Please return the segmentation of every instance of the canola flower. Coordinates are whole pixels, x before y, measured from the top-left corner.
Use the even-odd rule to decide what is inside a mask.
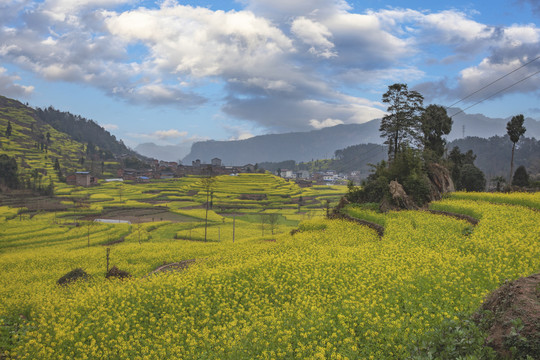
[[[449,196],[454,199],[472,200],[489,201],[487,202],[526,206],[540,210],[540,192],[529,193],[525,192],[499,193],[501,192],[489,193],[467,192],[455,192]]]
[[[28,321],[16,337],[17,344],[8,355],[22,359],[103,358],[119,359],[206,358],[224,359],[279,358],[406,359],[413,346],[445,320],[471,313],[479,306],[484,296],[505,280],[531,274],[540,268],[540,213],[526,208],[468,200],[445,200],[441,204],[474,209],[482,218],[471,234],[465,231],[471,225],[455,218],[414,211],[385,214],[386,232],[381,241],[371,229],[343,221],[316,219],[304,221],[296,235],[282,233],[272,243],[254,238],[238,242],[204,243],[158,240],[174,232],[175,224],[161,224],[154,229],[147,229],[153,238],[139,246],[133,239],[113,249],[113,253],[124,267],[140,277],[163,259],[200,259],[184,272],[156,275],[143,280],[105,281],[96,278],[64,288],[51,284],[58,275],[62,263],[77,263],[86,258],[85,266],[94,274],[100,273],[94,261],[104,249],[75,247],[61,256],[53,245],[37,253],[29,246],[0,257],[0,265],[6,276],[0,285],[11,290],[0,294],[3,300],[13,297],[0,311],[19,309],[25,304],[31,306]],[[23,289],[16,290],[12,282],[20,276],[36,277],[32,282],[36,293]],[[27,267],[32,275],[22,274],[20,265]]]

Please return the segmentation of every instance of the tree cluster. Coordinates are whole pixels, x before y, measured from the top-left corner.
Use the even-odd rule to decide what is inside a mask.
[[[387,115],[382,118],[379,130],[388,148],[388,163],[384,161],[374,166],[374,172],[369,175],[362,188],[349,187],[348,200],[355,202],[380,202],[385,198],[391,202],[389,184],[392,179],[401,184],[406,193],[419,207],[432,199],[432,195],[429,168],[431,163],[444,163],[449,161],[444,159],[446,144],[444,137],[452,130],[452,119],[448,116],[445,108],[438,105],[431,105],[424,107],[422,95],[416,91],[409,90],[407,84],[392,84],[381,100],[388,105]],[[462,154],[456,148],[455,159],[451,160],[452,178],[457,180],[461,184],[480,186],[485,187],[485,180],[482,172],[474,166],[474,156],[470,153]]]
[[[5,154],[0,154],[0,189],[4,188],[13,189],[29,189],[37,192],[42,195],[52,196],[54,193],[54,183],[50,175],[46,186],[43,179],[46,174],[46,169],[34,169],[28,173],[20,173],[19,171],[17,162],[15,157],[10,157]]]
[[[87,154],[96,154],[96,145],[102,152],[99,157],[112,157],[112,154],[118,154],[133,153],[124,144],[98,124],[92,120],[84,118],[78,115],[74,115],[68,112],[59,111],[51,106],[43,109],[37,107],[36,114],[39,119],[50,125],[57,130],[68,134],[76,141],[88,144],[87,149]],[[50,134],[47,140],[50,144]]]
[[[457,190],[476,191],[481,191],[485,190],[486,184],[486,180],[483,172],[473,164],[477,156],[470,149],[465,153],[461,153],[459,147],[454,147],[451,151],[448,157],[452,179]]]

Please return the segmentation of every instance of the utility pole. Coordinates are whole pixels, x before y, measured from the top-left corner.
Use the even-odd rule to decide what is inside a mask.
[[[211,191],[213,195],[213,187],[215,179],[216,178],[208,177],[204,177],[201,182],[203,187],[206,191],[207,198],[206,201],[205,224],[205,243],[207,240],[207,230],[208,220],[209,200],[209,199]]]

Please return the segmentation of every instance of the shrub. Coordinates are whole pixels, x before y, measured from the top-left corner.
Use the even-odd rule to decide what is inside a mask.
[[[420,206],[427,202],[429,202],[430,198],[430,185],[429,181],[426,176],[419,176],[415,174],[412,174],[405,179],[403,183],[404,189],[408,195],[412,196],[416,204]]]
[[[461,170],[461,176],[460,181],[461,189],[468,191],[476,191],[480,192],[485,190],[486,182],[484,174],[480,169],[475,166],[471,164],[464,164]]]
[[[520,165],[516,170],[513,177],[512,181],[512,185],[516,186],[525,187],[529,186],[529,176],[526,169],[523,165]]]

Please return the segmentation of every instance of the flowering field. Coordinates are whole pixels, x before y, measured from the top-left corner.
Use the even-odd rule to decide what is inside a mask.
[[[475,213],[481,222],[475,227],[462,220],[420,211],[409,211],[376,215],[386,230],[382,239],[370,228],[343,221],[323,219],[321,208],[314,217],[293,209],[274,210],[280,220],[273,236],[267,223],[264,236],[260,211],[247,209],[243,215],[215,214],[207,231],[212,233],[210,242],[194,241],[204,230],[201,222],[154,222],[142,224],[101,224],[77,226],[59,214],[40,214],[30,218],[13,217],[13,211],[1,208],[0,241],[0,318],[3,322],[0,347],[8,358],[29,359],[64,359],[81,358],[142,359],[189,358],[242,359],[262,358],[406,359],[420,352],[429,338],[448,322],[459,324],[478,308],[484,296],[504,281],[538,272],[540,268],[540,213],[528,207],[484,201],[480,198],[468,199],[457,196],[435,203],[436,207]],[[105,206],[112,201],[123,203],[161,194],[142,192],[137,186],[125,184],[121,201],[116,188],[105,193],[110,197],[96,196],[98,189],[84,189],[96,205]],[[104,280],[106,248],[102,244],[120,238],[124,241],[110,247],[111,263],[134,275],[130,280]],[[91,274],[91,279],[66,286],[55,285],[59,277],[77,266]],[[190,259],[196,260],[184,271],[145,276],[160,265]],[[235,198],[232,184],[229,192],[214,192],[222,200]],[[196,179],[185,179],[183,185],[192,189],[199,187]],[[275,189],[276,194],[286,194],[286,183]],[[234,243],[232,237],[233,220],[237,232]],[[303,189],[291,188],[296,197]],[[177,196],[186,196],[181,188]],[[193,240],[185,240],[190,232]]]

